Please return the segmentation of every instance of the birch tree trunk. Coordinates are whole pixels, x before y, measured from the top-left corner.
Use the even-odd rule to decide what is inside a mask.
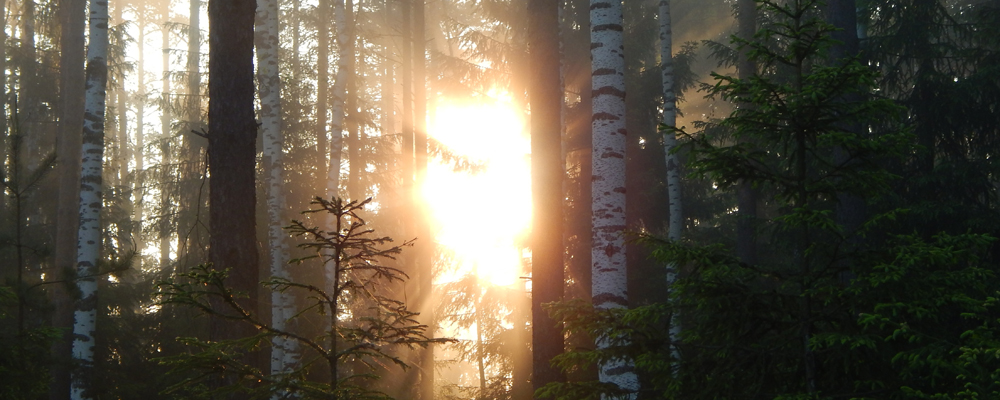
[[[624,234],[625,224],[625,152],[626,142],[625,97],[622,4],[620,0],[590,0],[593,111],[592,118],[592,210],[593,240],[591,249],[592,265],[593,305],[599,309],[626,308],[628,304]],[[603,383],[613,383],[623,390],[638,391],[638,379],[631,364],[620,360],[613,360],[600,365],[599,380]],[[597,348],[609,348],[607,337],[597,339]]]
[[[85,108],[81,158],[80,217],[77,264],[77,285],[80,295],[74,314],[73,341],[72,352],[74,361],[79,366],[72,372],[71,399],[76,400],[86,399],[85,390],[89,387],[93,369],[97,310],[97,264],[99,252],[101,227],[99,218],[102,200],[102,161],[104,146],[104,121],[107,78],[108,20],[108,1],[90,0],[89,35],[90,41],[87,52]]]
[[[675,78],[673,69],[672,52],[672,24],[670,12],[670,0],[660,0],[658,8],[659,24],[662,87],[664,102],[663,107],[662,124],[673,128],[676,124],[676,95],[674,87]],[[666,160],[667,175],[666,177],[669,213],[668,240],[677,241],[681,240],[682,224],[682,205],[680,185],[680,167],[677,155],[672,153],[677,145],[676,134],[672,131],[666,131],[664,137],[664,149]],[[679,337],[680,331],[679,319],[675,311],[670,322],[669,335],[671,343],[676,343]],[[674,262],[667,265],[667,280],[668,290],[672,290],[677,277],[677,266]],[[672,356],[677,360],[679,356],[676,346],[671,345]]]
[[[267,181],[268,227],[268,246],[270,250],[270,273],[274,278],[291,279],[286,264],[289,258],[289,251],[284,232],[282,213],[286,206],[284,190],[283,135],[281,128],[281,105],[280,96],[281,82],[279,74],[279,15],[277,0],[260,0],[257,10],[255,45],[257,57],[258,94],[261,106],[260,113]],[[272,376],[287,374],[298,368],[299,356],[298,341],[276,335],[272,340],[270,371]],[[295,315],[293,294],[289,291],[273,290],[271,294],[271,326],[282,331],[288,330],[287,322]],[[287,393],[276,392],[272,395],[273,399],[285,398]]]

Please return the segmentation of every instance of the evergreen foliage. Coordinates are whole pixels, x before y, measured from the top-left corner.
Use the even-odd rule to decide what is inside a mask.
[[[308,298],[310,303],[292,318],[299,321],[312,312],[325,315],[326,326],[318,336],[292,329],[280,330],[244,309],[237,300],[244,294],[235,292],[224,283],[228,272],[201,265],[182,275],[183,280],[169,280],[160,284],[160,295],[164,304],[179,304],[191,306],[213,316],[255,327],[257,334],[232,340],[206,341],[194,338],[180,339],[192,349],[188,354],[166,357],[162,360],[179,373],[198,372],[170,388],[169,392],[182,393],[189,398],[212,398],[219,395],[238,395],[247,398],[268,398],[274,393],[283,393],[284,397],[315,399],[381,399],[390,397],[368,387],[363,381],[376,378],[392,365],[407,369],[408,364],[393,351],[399,347],[424,347],[436,343],[447,343],[449,339],[428,338],[425,334],[427,326],[419,324],[405,303],[391,296],[393,285],[401,284],[408,276],[402,271],[383,262],[395,259],[412,240],[391,247],[392,238],[376,236],[360,214],[371,199],[347,202],[338,198],[327,200],[317,197],[313,203],[319,207],[303,213],[328,213],[334,217],[334,230],[312,227],[295,220],[286,229],[292,234],[307,238],[298,247],[316,254],[292,260],[296,264],[316,257],[332,265],[338,280],[325,286],[274,277],[262,283],[273,290],[293,290],[301,292],[300,298]],[[268,375],[241,354],[257,351],[275,335],[298,341],[304,350],[302,367],[282,375]],[[236,377],[235,384],[212,387],[226,375]],[[213,304],[224,304],[223,310]]]
[[[665,242],[646,236],[641,242],[654,247],[654,258],[684,267],[668,302],[626,310],[595,310],[583,301],[554,304],[550,310],[566,323],[566,329],[615,339],[616,345],[606,351],[570,351],[558,361],[566,369],[627,357],[650,377],[639,397],[701,399],[930,398],[987,398],[995,395],[999,364],[991,328],[995,323],[996,275],[989,265],[992,236],[969,231],[916,233],[904,221],[914,213],[903,199],[887,205],[900,178],[892,168],[919,150],[902,122],[903,109],[890,100],[871,96],[879,82],[877,73],[856,58],[829,63],[825,56],[832,27],[820,19],[819,3],[811,0],[765,1],[757,3],[767,18],[753,41],[735,41],[749,50],[758,72],[746,79],[714,74],[716,84],[704,88],[711,97],[741,105],[722,121],[699,124],[697,134],[667,126],[685,137],[686,165],[696,179],[708,179],[719,191],[735,187],[738,182],[751,182],[766,198],[766,215],[755,227],[765,256],[755,265],[742,264],[729,248],[730,239],[692,237],[687,242]],[[845,193],[869,199],[871,215],[859,229],[850,231],[836,221],[838,196]],[[613,387],[573,382],[551,385],[537,394],[562,399],[626,395]],[[674,312],[680,312],[679,360],[671,356],[665,326]]]

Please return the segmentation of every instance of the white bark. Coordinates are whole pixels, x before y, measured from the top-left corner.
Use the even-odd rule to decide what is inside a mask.
[[[79,366],[72,372],[71,400],[85,399],[85,389],[91,385],[85,380],[93,366],[97,309],[97,262],[99,251],[101,228],[99,218],[102,200],[102,162],[104,146],[104,120],[107,77],[108,19],[108,2],[100,0],[90,0],[89,31],[90,41],[87,52],[85,116],[81,156],[80,218],[77,261],[78,287],[81,296],[74,313],[73,341],[72,352],[74,360]]]
[[[592,212],[593,234],[592,250],[593,304],[600,309],[624,308],[628,305],[624,238],[625,220],[625,150],[626,146],[624,60],[621,0],[590,0],[593,110],[592,125],[593,144],[592,151]],[[613,360],[600,365],[599,381],[617,384],[620,388],[632,391],[638,390],[638,380],[632,364],[623,360]],[[609,344],[606,338],[597,338],[598,348],[607,348]]]
[[[662,76],[663,94],[664,99],[662,120],[663,124],[673,128],[676,124],[676,94],[674,88],[674,74],[672,56],[672,40],[670,6],[670,0],[660,0],[659,5],[661,72]],[[669,216],[668,239],[672,241],[677,241],[681,240],[682,224],[682,206],[680,186],[680,167],[677,155],[671,153],[677,145],[676,136],[673,131],[666,131],[664,138],[664,148],[666,160],[667,174],[666,178],[668,197]],[[670,322],[669,338],[673,344],[679,339],[680,329],[679,319],[675,311]],[[677,275],[677,266],[674,262],[667,265],[667,280],[668,290],[673,290]],[[675,358],[679,358],[678,348],[671,346],[672,354]]]
[[[279,46],[278,0],[260,0],[257,10],[255,40],[257,59],[258,94],[261,106],[260,114],[263,139],[263,150],[266,160],[268,216],[268,240],[271,251],[270,270],[272,277],[291,279],[286,267],[289,256],[289,250],[282,227],[283,223],[282,212],[285,207],[283,164],[283,134],[281,127],[280,81],[278,56]],[[298,369],[300,357],[299,345],[297,341],[285,337],[277,336],[272,339],[270,370],[271,375],[287,374]],[[295,315],[294,300],[291,292],[274,290],[271,294],[271,326],[280,331],[288,331],[288,322]],[[288,393],[275,393],[272,398],[284,398]]]

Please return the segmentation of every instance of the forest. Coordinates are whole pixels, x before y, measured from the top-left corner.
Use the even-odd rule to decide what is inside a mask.
[[[904,399],[1000,399],[1000,161],[1000,23],[1000,0],[8,0],[0,45],[0,399],[359,399],[440,400],[731,399],[735,400]]]

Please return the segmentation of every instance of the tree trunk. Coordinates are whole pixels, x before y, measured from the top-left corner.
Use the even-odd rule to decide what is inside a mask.
[[[329,144],[329,137],[327,124],[328,120],[329,82],[329,54],[330,50],[329,35],[330,0],[318,0],[317,11],[318,16],[317,21],[317,94],[315,135],[317,139],[317,148],[322,165],[329,165],[327,156],[331,154]]]
[[[162,66],[161,89],[161,132],[160,151],[161,155],[160,172],[162,178],[160,182],[159,227],[159,264],[161,269],[170,268],[171,227],[174,217],[171,211],[171,194],[173,190],[171,183],[171,163],[170,146],[172,134],[171,130],[172,112],[172,107],[170,95],[171,85],[169,67],[170,44],[169,40],[170,0],[164,0],[161,6],[161,37],[162,49],[161,62]]]
[[[71,396],[73,400],[86,399],[85,390],[89,388],[93,374],[97,309],[97,280],[101,227],[99,218],[102,200],[102,163],[104,144],[104,121],[107,78],[108,22],[108,7],[105,1],[92,0],[90,4],[89,35],[90,41],[87,52],[85,109],[81,153],[81,182],[79,204],[79,222],[77,266],[77,285],[80,295],[74,316],[72,355],[77,367],[72,373]]]
[[[82,0],[64,0],[60,7],[60,21],[63,30],[60,39],[60,95],[62,102],[60,113],[60,137],[58,151],[59,185],[55,255],[54,281],[59,282],[50,287],[53,307],[52,324],[54,328],[65,329],[65,333],[52,346],[53,358],[57,361],[52,370],[52,383],[49,391],[51,400],[61,400],[69,397],[70,371],[68,363],[60,360],[70,359],[72,338],[68,333],[73,325],[73,300],[66,282],[70,277],[76,261],[75,249],[78,242],[82,135],[84,119],[84,63],[86,3]]]
[[[674,87],[674,78],[672,54],[672,39],[670,5],[670,0],[660,0],[658,8],[659,24],[662,87],[664,101],[662,119],[662,124],[673,128],[676,124],[676,95]],[[673,131],[666,131],[664,135],[664,149],[666,160],[667,174],[666,178],[669,210],[668,240],[677,241],[681,240],[682,224],[682,205],[680,185],[680,167],[679,160],[676,154],[671,154],[677,145],[676,136]],[[672,315],[669,328],[669,336],[671,343],[677,343],[680,332],[680,321],[676,311]],[[668,290],[672,290],[677,277],[678,267],[674,262],[667,265],[667,280]],[[671,344],[671,353],[676,360],[680,355],[675,345]]]
[[[359,79],[355,79],[358,57],[355,53],[358,38],[352,34],[348,41],[345,53],[350,54],[347,63],[347,69],[350,73],[351,79],[346,83],[345,116],[345,123],[348,136],[346,143],[348,150],[349,171],[347,184],[346,188],[349,198],[358,200],[365,199],[365,191],[362,187],[360,174],[364,169],[365,162],[360,157],[361,136],[359,130],[360,122],[357,107],[359,100]],[[354,5],[352,0],[346,0],[346,16],[349,32],[355,32],[357,20],[354,11]]]
[[[416,261],[414,278],[418,286],[416,302],[420,323],[428,326],[427,337],[433,337],[436,329],[433,303],[433,263],[434,241],[431,235],[429,216],[429,208],[421,192],[426,177],[428,161],[426,121],[427,115],[426,37],[425,8],[425,0],[413,0],[412,50],[413,96],[413,125],[414,181],[411,196],[416,212],[416,236],[419,241],[415,243],[414,250]],[[434,387],[435,371],[433,346],[416,349],[420,353],[418,368],[421,374],[421,380],[419,386],[421,400],[430,400],[434,398]]]
[[[738,203],[737,238],[736,250],[740,261],[751,265],[757,263],[756,238],[757,204],[757,193],[750,182],[740,182],[737,189]],[[756,4],[754,0],[737,0],[737,11],[738,35],[742,40],[751,41],[756,30],[756,21],[757,17]],[[748,54],[749,49],[745,48],[738,53],[737,70],[739,79],[747,79],[755,73],[755,67]],[[747,104],[740,104],[736,107],[747,107]]]
[[[227,287],[246,293],[248,297],[240,300],[243,307],[252,314],[257,314],[258,256],[255,234],[255,163],[257,127],[254,110],[253,31],[256,2],[252,0],[209,0],[210,45],[209,54],[209,128],[210,208],[209,225],[211,232],[209,256],[215,270],[229,269]],[[254,329],[248,324],[236,324],[214,317],[210,323],[211,340],[234,339],[251,335]]]
[[[138,270],[143,270],[143,260],[142,253],[146,245],[143,227],[145,214],[145,204],[144,200],[146,191],[146,174],[144,162],[145,158],[145,125],[144,118],[147,95],[145,76],[145,36],[146,25],[144,17],[140,17],[137,23],[138,34],[136,42],[138,55],[136,65],[137,91],[135,95],[135,112],[136,116],[135,137],[135,144],[132,154],[135,166],[131,182],[132,206],[132,234],[136,248],[137,255],[134,267]]]
[[[270,251],[270,273],[274,278],[291,279],[286,267],[289,257],[288,245],[285,239],[283,212],[286,206],[284,187],[283,134],[281,127],[281,105],[280,96],[281,82],[279,74],[279,12],[277,0],[260,1],[257,11],[256,49],[258,70],[258,90],[261,107],[261,116],[265,165],[267,177],[268,231],[268,247]],[[298,341],[277,336],[272,339],[270,363],[270,375],[283,375],[298,369],[299,363]],[[284,331],[289,329],[288,323],[296,313],[293,294],[289,291],[273,290],[271,294],[271,326],[275,329]],[[273,399],[283,398],[283,392],[271,395]]]
[[[333,6],[334,20],[334,32],[338,48],[337,71],[333,87],[332,102],[331,106],[332,112],[330,127],[331,132],[330,143],[330,159],[327,180],[327,189],[328,197],[336,196],[339,192],[341,160],[342,158],[346,92],[348,80],[352,78],[353,73],[350,69],[350,60],[353,56],[349,42],[353,40],[352,33],[349,28],[345,0],[334,0]],[[329,270],[327,275],[332,277]]]
[[[565,381],[563,374],[550,363],[552,359],[563,352],[564,345],[562,327],[542,309],[542,304],[562,300],[564,291],[562,226],[563,218],[562,201],[563,197],[562,126],[562,90],[560,82],[559,41],[559,2],[555,0],[529,0],[528,5],[528,50],[531,75],[528,90],[531,112],[531,145],[533,213],[531,246],[532,256],[532,289],[531,304],[532,326],[532,385],[535,391],[551,382]]]
[[[593,226],[592,259],[593,304],[599,309],[626,308],[628,304],[624,234],[625,224],[625,149],[626,145],[624,61],[622,15],[622,3],[617,0],[590,0],[593,108],[592,125],[592,222]],[[599,378],[601,382],[617,384],[621,389],[632,391],[638,390],[638,382],[632,364],[617,360],[606,362],[600,366]],[[609,346],[606,338],[597,338],[598,348],[605,348]]]

